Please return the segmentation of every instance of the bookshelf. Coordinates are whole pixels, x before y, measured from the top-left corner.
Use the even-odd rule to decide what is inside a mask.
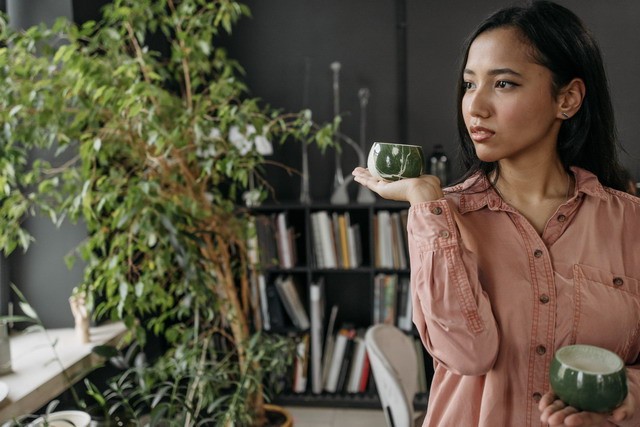
[[[257,223],[263,222],[262,230],[257,226],[257,245],[264,287],[272,287],[276,282],[291,278],[308,316],[312,319],[312,285],[321,283],[322,304],[320,308],[322,329],[320,333],[324,353],[328,335],[336,337],[342,327],[349,327],[361,335],[366,328],[377,322],[390,321],[399,326],[398,318],[406,304],[406,291],[409,279],[408,254],[406,247],[406,219],[402,222],[401,214],[408,211],[409,204],[379,201],[372,205],[315,203],[309,205],[291,204],[267,204],[250,209]],[[283,392],[273,398],[276,403],[285,405],[327,407],[380,408],[380,404],[372,376],[368,373],[366,387],[356,392],[347,390],[346,385],[332,393],[325,389],[326,377],[321,381],[322,387],[314,380],[312,370],[314,343],[311,328],[302,331],[282,303],[281,309],[284,313],[284,324],[270,322],[271,332],[292,334],[302,337],[309,332],[307,377],[301,389],[299,381],[292,379]],[[429,385],[432,373],[432,363],[427,353],[419,346],[424,362],[424,390],[416,396],[416,407],[426,408]],[[328,233],[344,237],[349,235],[360,243],[342,241],[336,236],[332,243],[334,261],[329,263],[321,254],[327,249],[319,245],[318,241],[327,238]],[[392,313],[384,312],[385,301],[382,297],[387,282],[392,282]],[[327,333],[331,311],[334,306],[338,306],[331,334]],[[405,312],[405,331],[415,339],[419,340],[411,322],[407,325]],[[402,248],[390,248],[386,242],[392,236]],[[383,228],[396,229],[385,237],[381,235]],[[320,228],[317,218],[324,216],[325,225]],[[386,256],[379,249],[383,246],[390,250]],[[323,373],[331,367],[324,362]],[[404,237],[398,236],[398,230],[402,230]],[[402,260],[399,249],[405,252]],[[273,317],[271,312],[265,316]],[[404,281],[404,293],[401,285]]]

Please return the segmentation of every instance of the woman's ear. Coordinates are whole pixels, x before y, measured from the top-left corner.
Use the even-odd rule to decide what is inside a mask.
[[[557,114],[558,118],[565,120],[570,118],[577,113],[581,106],[586,92],[584,81],[579,78],[574,78],[560,90],[558,97],[558,110]]]

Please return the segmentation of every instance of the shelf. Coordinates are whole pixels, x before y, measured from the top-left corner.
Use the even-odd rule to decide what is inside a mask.
[[[292,393],[283,393],[274,398],[274,402],[279,405],[288,406],[322,407],[337,408],[379,409],[381,409],[381,403],[376,393],[354,394],[338,393],[334,394],[326,393],[320,394],[302,393],[298,394]],[[414,402],[414,408],[417,410],[423,410],[427,407],[428,399],[428,393],[421,393],[416,395]]]
[[[361,334],[374,322],[401,318],[406,319],[409,269],[399,267],[408,265],[409,260],[406,235],[406,222],[408,203],[381,201],[369,205],[355,204],[335,205],[321,201],[306,205],[295,202],[267,203],[250,209],[256,216],[259,255],[262,264],[272,266],[263,269],[261,282],[268,301],[275,295],[276,282],[280,276],[292,276],[298,298],[287,298],[287,306],[277,303],[264,311],[273,309],[275,319],[282,319],[283,327],[275,332],[302,336],[303,331],[296,330],[293,320],[296,310],[290,308],[299,300],[311,321],[312,285],[321,283],[321,297],[315,300],[317,317],[323,319],[322,328],[311,328],[308,332],[321,330],[320,342],[324,342],[329,317],[334,306],[338,307],[332,331],[334,338],[342,327]],[[370,378],[368,392],[355,394],[345,392],[315,394],[311,393],[312,373],[308,371],[306,393],[294,393],[290,390],[273,397],[277,404],[296,406],[360,408],[381,408],[381,403]],[[423,410],[427,403],[426,395],[421,395],[423,399],[416,402]],[[376,259],[382,260],[387,267],[374,266]],[[338,268],[319,268],[318,265],[330,265]],[[309,358],[314,345],[310,338]],[[406,333],[415,340],[416,336],[413,331]],[[424,382],[431,382],[428,373]],[[295,265],[284,269],[284,265]],[[426,365],[425,374],[430,371]],[[339,368],[345,369],[346,363]]]

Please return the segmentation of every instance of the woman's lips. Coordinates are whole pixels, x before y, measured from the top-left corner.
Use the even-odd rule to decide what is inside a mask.
[[[470,129],[470,135],[473,141],[478,142],[483,142],[491,138],[495,133],[495,132],[489,129],[478,126],[472,126]]]

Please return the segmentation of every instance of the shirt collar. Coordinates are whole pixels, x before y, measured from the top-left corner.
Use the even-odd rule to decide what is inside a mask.
[[[459,209],[462,214],[484,208],[485,206],[492,210],[514,210],[508,204],[504,203],[500,196],[493,187],[484,173],[478,171],[463,182],[447,189],[445,193],[451,193],[459,195]],[[575,192],[572,198],[584,195],[595,197],[605,200],[608,200],[608,195],[604,188],[595,175],[587,170],[574,166],[569,167],[574,176],[576,184]]]

